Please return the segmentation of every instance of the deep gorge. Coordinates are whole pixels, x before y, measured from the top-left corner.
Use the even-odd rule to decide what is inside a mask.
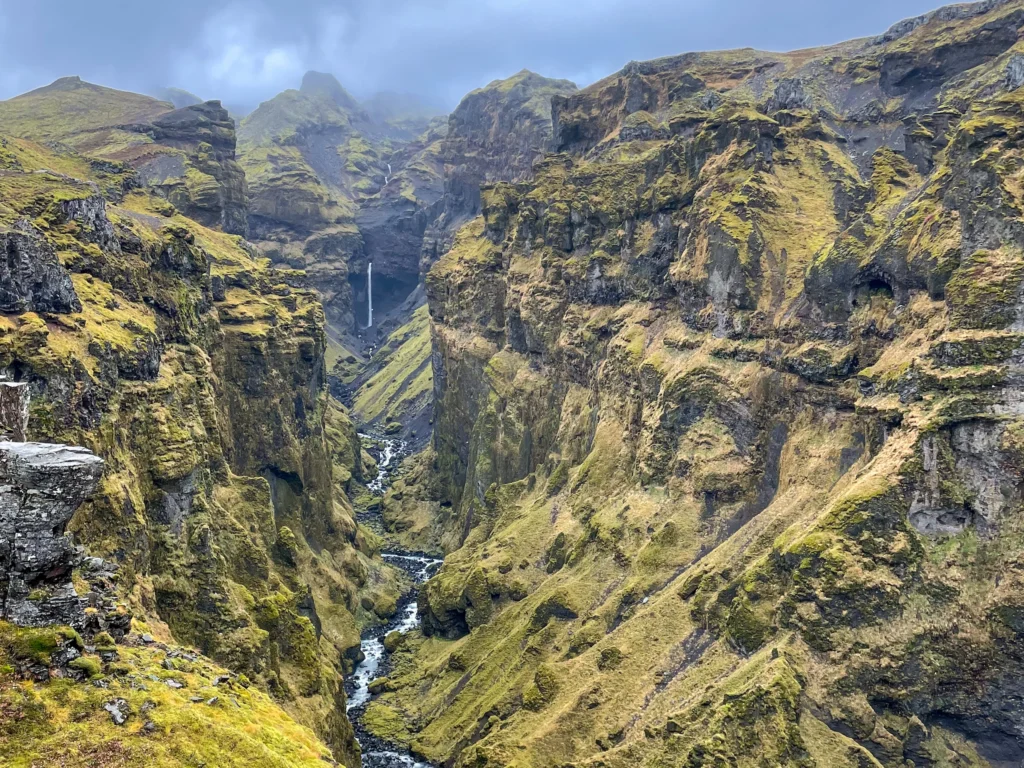
[[[585,88],[525,71],[470,92],[449,116],[403,98],[357,100],[331,75],[317,72],[237,119],[218,101],[178,104],[68,78],[0,103],[0,764],[18,765],[417,766],[496,768],[1015,766],[1024,762],[1021,532],[1024,335],[1024,2],[989,0],[939,9],[870,38],[784,54],[742,49],[637,61]]]

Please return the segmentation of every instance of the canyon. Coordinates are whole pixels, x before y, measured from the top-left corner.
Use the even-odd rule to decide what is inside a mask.
[[[0,762],[13,765],[343,765],[501,768],[1015,766],[1024,762],[1022,505],[1024,501],[1024,1],[982,0],[907,19],[879,36],[785,54],[742,49],[637,61],[585,88],[525,71],[469,93],[449,116],[394,93],[357,101],[332,75],[314,72],[241,119],[175,88],[154,99],[67,78],[0,104],[0,607]]]

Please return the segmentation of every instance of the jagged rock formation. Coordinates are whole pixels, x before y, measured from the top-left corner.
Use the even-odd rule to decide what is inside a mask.
[[[71,581],[73,551],[64,532],[72,515],[97,487],[104,462],[88,450],[68,446],[31,443],[0,442],[0,619],[25,627],[37,627],[53,624],[68,625],[81,629],[84,624],[84,608]]]
[[[0,232],[0,246],[6,256],[0,264],[0,311],[7,313],[17,313],[27,311],[61,313],[80,311],[81,305],[67,270],[61,265],[54,248],[42,238],[37,236],[30,224],[21,220],[15,224],[16,229]]]
[[[435,533],[452,554],[419,601],[429,639],[406,641],[368,719],[438,764],[465,766],[998,766],[1018,763],[1024,750],[1017,672],[1024,658],[1018,537],[1022,495],[1020,383],[1022,353],[1024,90],[1015,87],[1024,2],[1011,0],[953,7],[898,26],[879,38],[791,54],[733,51],[640,62],[553,105],[555,151],[534,168],[534,179],[486,188],[481,212],[428,274],[436,412],[434,454],[390,494],[393,524],[419,507],[435,510]]]
[[[187,216],[208,226],[216,227],[233,234],[247,234],[248,228],[247,187],[244,172],[235,160],[235,136],[234,121],[217,100],[184,107],[156,117],[147,131],[158,144],[177,150],[183,154],[184,162],[171,155],[162,154],[152,160],[135,159],[132,164],[136,167],[143,182],[158,189]]]

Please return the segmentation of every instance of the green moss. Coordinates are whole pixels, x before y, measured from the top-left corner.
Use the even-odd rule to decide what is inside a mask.
[[[78,671],[84,674],[87,679],[91,679],[102,675],[102,666],[98,660],[83,656],[72,661],[69,665],[70,668]],[[124,669],[130,669],[130,666]]]
[[[161,683],[167,673],[160,664],[165,654],[157,649],[122,647],[119,673],[107,678],[103,687],[62,679],[41,683],[0,679],[0,710],[6,714],[0,723],[0,761],[15,768],[76,763],[84,760],[97,765],[116,763],[148,765],[158,768],[174,768],[202,763],[223,766],[263,765],[316,767],[331,757],[328,748],[308,729],[297,724],[265,695],[234,680],[214,687],[214,680],[227,674],[225,670],[202,659],[185,672],[174,673],[185,686],[177,690]],[[11,637],[17,639],[16,645],[36,646],[36,634],[0,623],[0,661],[5,661]],[[130,714],[125,725],[115,725],[103,705],[116,697],[126,700]],[[99,664],[92,658],[80,657],[68,666],[92,679],[100,674]],[[229,707],[212,706],[202,703],[216,697],[229,703]],[[148,733],[141,730],[147,720],[157,727]],[[203,699],[197,703],[190,699],[198,695]]]
[[[1001,251],[978,251],[968,258],[953,275],[947,287],[947,299],[951,308],[952,319],[958,328],[999,329],[1009,326],[1017,317],[1017,302],[1024,279],[1024,260],[1018,252],[1005,250]]]

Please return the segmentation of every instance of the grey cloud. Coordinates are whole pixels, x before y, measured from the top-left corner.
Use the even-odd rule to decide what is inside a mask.
[[[252,0],[241,2],[95,0],[91,2],[0,0],[0,99],[72,74],[109,86],[146,92],[168,84],[248,108],[288,87],[296,87],[307,68],[333,72],[354,93],[363,97],[378,90],[409,91],[449,109],[468,91],[524,68],[586,84],[615,71],[627,62],[690,51],[750,46],[770,50],[790,50],[879,33],[900,19],[932,9],[935,0],[773,0],[464,0],[344,0]]]

